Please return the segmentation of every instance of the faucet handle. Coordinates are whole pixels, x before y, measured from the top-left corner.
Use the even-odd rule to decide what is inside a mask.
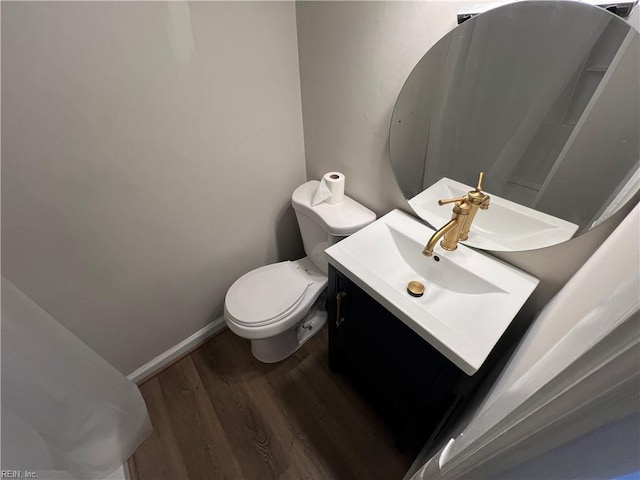
[[[480,172],[478,182],[475,190],[469,191],[467,195],[467,199],[471,204],[484,210],[488,209],[489,206],[490,196],[482,191],[483,185],[482,185],[484,178],[484,172]]]
[[[481,192],[483,187],[482,188],[482,184],[484,179],[484,173],[482,170],[479,175],[478,184],[477,182],[476,190],[477,192]]]
[[[440,206],[451,203],[460,203],[467,200],[466,196],[456,198],[439,200],[438,203]]]

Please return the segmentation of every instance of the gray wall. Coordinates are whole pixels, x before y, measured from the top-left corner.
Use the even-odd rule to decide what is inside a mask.
[[[395,208],[410,210],[395,182],[388,155],[388,132],[394,104],[405,80],[414,66],[431,46],[445,34],[456,26],[456,16],[469,2],[303,2],[296,4],[306,159],[308,178],[317,178],[328,170],[343,171],[347,177],[346,192],[381,215]],[[595,250],[629,210],[574,242],[532,252],[496,254],[501,258],[540,278],[541,284],[527,307],[537,312]],[[637,27],[637,14],[630,22]]]
[[[226,289],[245,271],[280,259],[300,257],[302,252],[290,200],[291,191],[305,180],[295,9],[293,2],[213,3],[22,3],[2,3],[2,274],[122,372],[129,373],[206,325],[212,317],[221,316]]]

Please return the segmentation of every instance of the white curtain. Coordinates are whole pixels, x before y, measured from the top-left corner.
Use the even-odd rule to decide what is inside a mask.
[[[636,206],[630,214],[556,296],[539,316],[490,394],[460,434],[436,454],[413,475],[413,480],[540,478],[574,479],[609,478],[640,470],[640,432],[638,425],[640,402],[640,206]],[[536,354],[536,337],[560,337],[550,348]],[[626,445],[611,445],[611,438],[617,438]]]
[[[149,433],[151,427],[145,404],[136,386],[3,277],[2,286],[1,364],[2,368],[2,446],[1,469],[58,472],[70,478],[103,478],[124,463]],[[39,478],[48,476],[40,473]]]

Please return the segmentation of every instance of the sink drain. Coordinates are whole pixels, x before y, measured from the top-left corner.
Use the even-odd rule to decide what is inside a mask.
[[[407,285],[407,291],[411,296],[416,297],[420,297],[424,294],[425,288],[424,284],[418,281],[410,281]]]

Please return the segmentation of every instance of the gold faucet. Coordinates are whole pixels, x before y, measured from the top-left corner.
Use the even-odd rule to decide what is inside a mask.
[[[442,205],[455,202],[456,204],[453,208],[453,213],[450,221],[434,233],[425,246],[422,253],[426,256],[433,256],[433,250],[438,241],[444,236],[440,246],[446,250],[455,250],[462,230],[466,223],[466,220],[471,210],[471,204],[467,201],[466,196],[447,200],[440,200],[438,203]]]
[[[480,173],[477,185],[475,189],[468,192],[465,199],[471,204],[471,209],[464,226],[461,231],[459,239],[463,241],[468,239],[468,235],[474,218],[478,209],[486,210],[489,208],[490,196],[482,192],[482,185],[484,177],[484,172],[480,172]]]
[[[480,172],[478,183],[475,189],[470,191],[463,197],[437,201],[440,206],[450,203],[455,203],[450,221],[434,233],[425,246],[422,253],[426,256],[433,256],[433,250],[440,239],[444,237],[441,243],[442,248],[451,251],[456,250],[458,241],[463,240],[467,240],[471,225],[478,208],[485,210],[489,208],[490,196],[482,192],[482,184],[484,177],[484,172]]]

